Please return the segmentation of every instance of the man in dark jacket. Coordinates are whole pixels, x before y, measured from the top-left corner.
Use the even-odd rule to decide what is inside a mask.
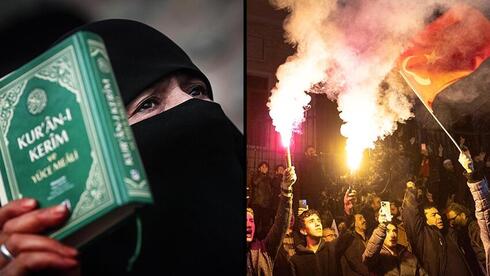
[[[349,230],[339,237],[336,249],[337,255],[340,261],[343,276],[352,275],[369,275],[368,267],[362,262],[362,255],[365,250],[368,236],[367,235],[367,223],[363,215],[358,209],[354,208],[353,216],[354,220],[354,230]]]
[[[475,219],[472,218],[468,209],[461,205],[453,202],[447,207],[446,214],[449,226],[455,230],[457,234],[457,240],[459,245],[463,250],[466,259],[473,271],[473,274],[478,275],[484,275],[486,256],[480,236],[480,230],[478,224]]]
[[[395,224],[385,222],[380,219],[380,223],[373,233],[369,241],[363,254],[363,262],[368,265],[369,270],[377,275],[418,275],[422,276],[427,274],[420,265],[417,259],[413,254],[409,252],[405,246],[398,244],[398,228]]]
[[[313,209],[309,209],[301,214],[298,219],[300,233],[305,236],[306,246],[299,244],[296,249],[296,254],[290,258],[293,275],[304,276],[339,275],[335,251],[335,243],[327,243],[322,239],[323,231],[322,225],[319,213]]]
[[[247,252],[247,275],[253,276],[272,275],[274,262],[277,254],[287,230],[292,213],[292,186],[296,180],[296,175],[294,171],[294,167],[287,168],[281,186],[281,192],[279,206],[277,210],[273,225],[264,240],[259,240],[255,239],[255,226],[252,209],[247,209],[247,228],[246,237],[248,249]]]
[[[459,275],[457,276],[472,275],[471,271],[457,242],[455,233],[453,229],[444,229],[444,224],[437,208],[427,205],[422,209],[422,195],[412,182],[408,182],[403,203],[402,212],[402,219],[405,224],[405,228],[414,254],[422,264],[422,267],[431,275]]]
[[[269,171],[269,164],[266,162],[261,162],[257,168],[257,172],[253,176],[251,182],[252,195],[251,202],[251,206],[255,213],[255,220],[257,228],[257,232],[256,235],[260,238],[264,238],[268,231],[272,223],[273,215],[274,213],[272,203],[273,194],[272,191],[272,178],[268,175]]]
[[[315,209],[320,210],[321,206],[322,198],[322,192],[325,187],[325,176],[320,157],[316,154],[316,149],[312,146],[308,146],[305,151],[304,159],[303,160],[298,174],[300,178],[301,199],[306,199],[309,207]]]

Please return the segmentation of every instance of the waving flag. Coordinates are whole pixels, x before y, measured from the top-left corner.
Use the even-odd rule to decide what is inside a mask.
[[[432,110],[432,103],[438,93],[451,84],[475,71],[486,58],[490,56],[490,21],[479,11],[466,5],[455,5],[414,37],[412,46],[403,53],[398,61],[400,73],[431,112]]]

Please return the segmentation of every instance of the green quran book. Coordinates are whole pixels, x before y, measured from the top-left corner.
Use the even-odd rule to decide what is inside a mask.
[[[78,32],[64,40],[19,69],[0,79],[0,198],[2,206],[10,201],[22,198],[35,198],[41,208],[64,203],[70,210],[70,218],[63,227],[52,232],[50,236],[71,245],[80,246],[108,229],[131,214],[138,205],[152,203],[150,189],[119,92],[107,52],[102,39],[95,34],[88,32]]]

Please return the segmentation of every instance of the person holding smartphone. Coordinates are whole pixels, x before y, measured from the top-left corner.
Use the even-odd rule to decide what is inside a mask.
[[[377,275],[421,275],[428,275],[423,269],[415,256],[404,246],[398,243],[398,228],[397,224],[392,222],[391,218],[383,212],[383,206],[379,211],[378,220],[379,224],[372,234],[366,246],[366,248],[362,256],[363,262],[368,266],[369,270]]]

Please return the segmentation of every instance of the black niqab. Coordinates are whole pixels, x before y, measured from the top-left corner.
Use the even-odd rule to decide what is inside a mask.
[[[101,36],[107,49],[110,59],[125,106],[144,90],[159,80],[164,76],[175,71],[186,71],[194,74],[200,77],[206,84],[208,88],[208,97],[213,100],[211,86],[207,78],[191,60],[187,54],[176,44],[166,36],[157,30],[149,26],[139,22],[125,19],[109,19],[88,24],[75,29],[71,31],[58,40],[58,42],[78,31],[89,31],[97,34]]]
[[[135,137],[149,180],[155,204],[144,208],[138,213],[142,226],[142,242],[141,251],[130,272],[126,267],[136,248],[137,227],[134,218],[91,243],[82,249],[82,274],[88,275],[240,275],[244,270],[245,229],[244,160],[243,137],[216,103],[197,99],[191,99],[166,111],[132,126]],[[174,71],[187,70],[202,74],[183,51],[164,35],[141,23],[125,20],[108,20],[90,24],[76,30],[88,30],[98,34],[104,39],[123,99],[126,104],[145,89],[163,76]]]

